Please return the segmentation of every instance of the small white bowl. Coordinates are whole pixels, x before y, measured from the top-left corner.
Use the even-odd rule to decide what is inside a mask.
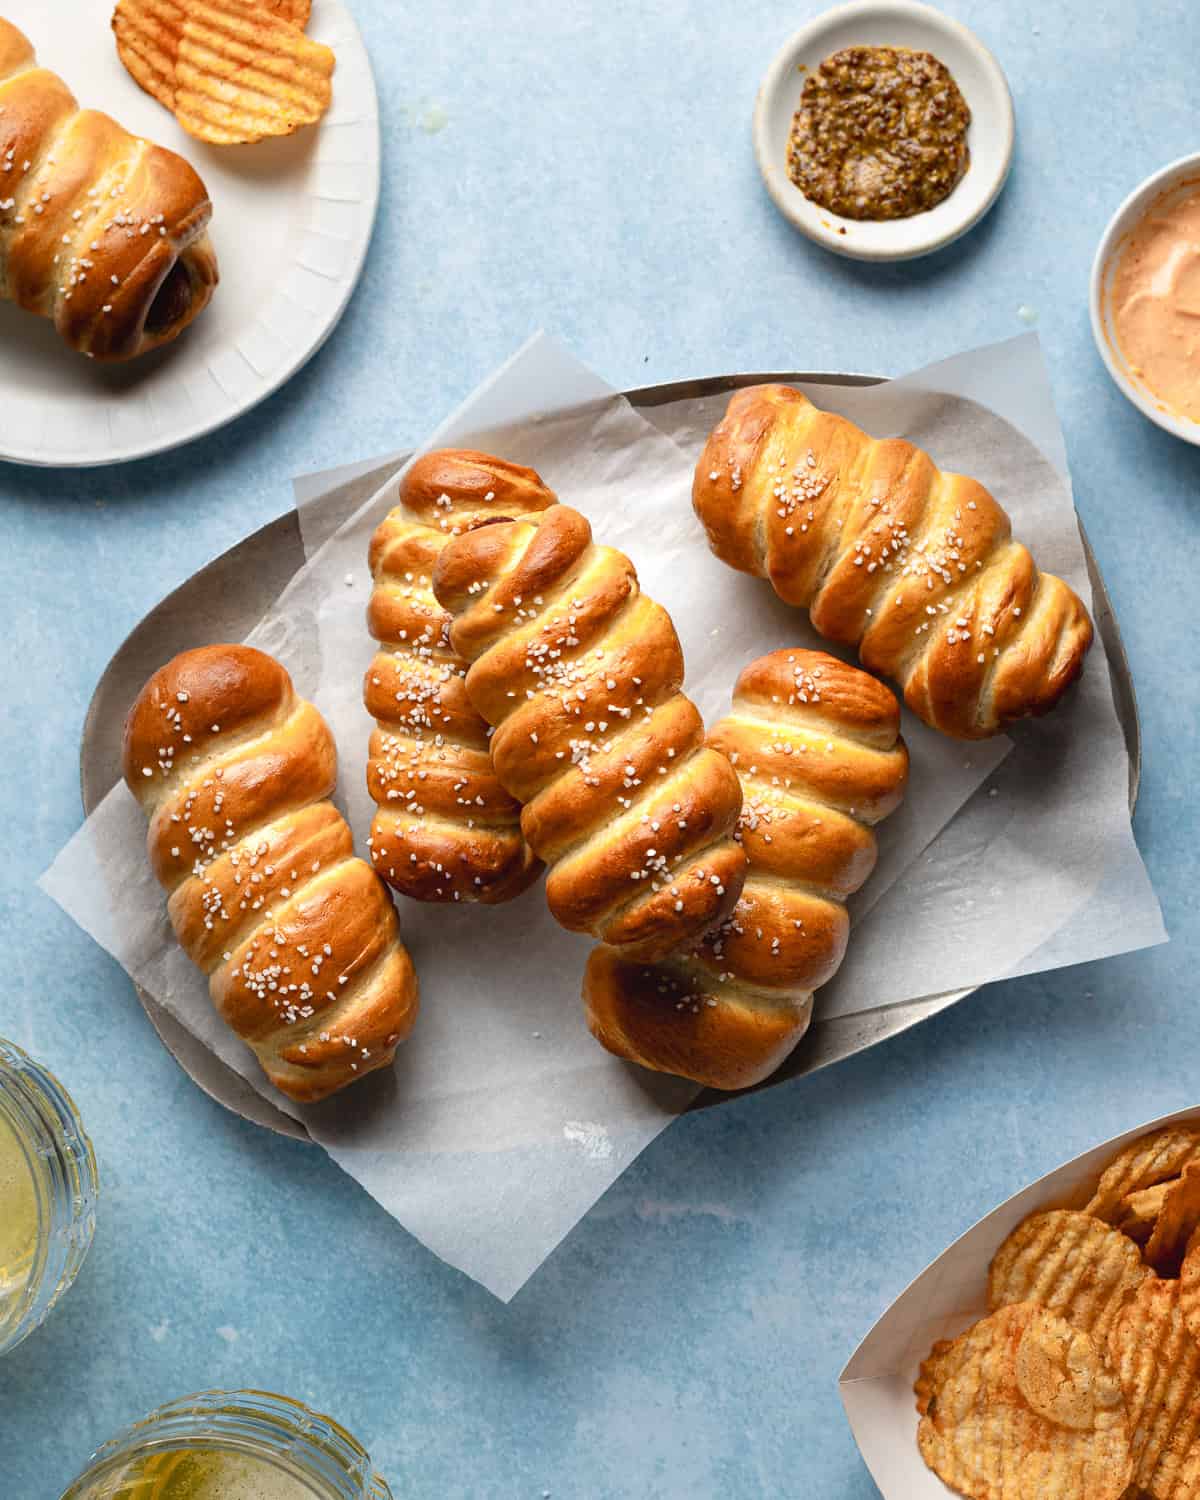
[[[854,0],[822,14],[795,33],[775,57],[760,87],[754,113],[754,146],[761,174],[778,209],[806,236],[837,254],[863,260],[890,261],[919,257],[947,245],[970,229],[990,208],[1004,184],[1011,164],[1014,134],[1013,105],[1005,76],[991,53],[965,26],[917,0]],[[808,200],[788,177],[787,147],[804,80],[829,54],[853,45],[904,47],[933,53],[951,72],[972,113],[968,139],[971,158],[967,173],[946,199],[931,210],[902,219],[875,221],[845,219]]]
[[[1111,219],[1101,239],[1092,265],[1089,296],[1091,324],[1096,346],[1114,382],[1131,403],[1158,426],[1192,444],[1200,446],[1200,423],[1168,410],[1150,390],[1129,373],[1121,354],[1112,324],[1110,300],[1111,280],[1126,239],[1156,199],[1168,199],[1176,190],[1200,188],[1200,151],[1179,159],[1150,176],[1125,199]]]

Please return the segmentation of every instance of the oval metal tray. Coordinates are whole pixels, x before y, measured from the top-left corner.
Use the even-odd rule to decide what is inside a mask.
[[[171,655],[214,638],[197,622],[212,619],[216,600],[223,639],[239,640],[248,634],[305,559],[297,515],[293,509],[244,539],[191,577],[144,617],[113,656],[95,689],[85,721],[81,744],[81,786],[85,812],[89,814],[120,778],[121,740],[125,713],[145,680]],[[821,1021],[819,1014],[799,1048],[762,1088],[823,1068],[903,1031],[973,993],[967,989],[919,998],[866,1014]],[[291,1137],[309,1139],[303,1126],[271,1105],[213,1055],[138,986],[138,997],[164,1045],[199,1087],[235,1113]],[[1081,534],[1093,591],[1095,621],[1106,650],[1115,701],[1129,756],[1129,796],[1131,811],[1136,802],[1141,768],[1140,725],[1128,662],[1110,600],[1082,525]],[[649,408],[682,400],[701,398],[753,384],[773,382],[863,386],[881,383],[884,377],[852,374],[769,372],[713,377],[641,388],[624,393],[635,408]],[[359,473],[339,492],[347,514],[376,490],[403,459],[394,458]],[[707,1107],[731,1096],[706,1090],[692,1107]]]

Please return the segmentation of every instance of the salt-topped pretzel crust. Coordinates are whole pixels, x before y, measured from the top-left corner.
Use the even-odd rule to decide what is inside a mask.
[[[654,958],[691,940],[729,913],[740,892],[746,860],[733,835],[742,800],[737,776],[723,754],[704,745],[699,715],[680,691],[684,660],[667,611],[641,593],[633,565],[623,553],[594,543],[585,517],[559,504],[526,521],[485,526],[454,540],[441,554],[434,573],[434,593],[454,616],[451,644],[471,664],[465,683],[472,704],[495,729],[490,746],[499,782],[525,806],[521,823],[530,847],[548,864],[547,897],[555,917],[571,930],[590,933],[629,954]]]
[[[0,296],[52,321],[61,337],[74,349],[100,360],[126,360],[172,340],[208,305],[218,280],[216,257],[206,232],[213,208],[200,177],[182,157],[129,133],[103,113],[80,109],[68,86],[53,73],[38,66],[32,45],[17,28],[0,17]]]
[[[739,390],[706,444],[696,469],[692,499],[715,555],[739,570],[767,578],[783,600],[808,609],[814,627],[827,638],[857,646],[863,665],[900,683],[907,705],[929,725],[957,738],[989,737],[1013,720],[1049,711],[1079,674],[1094,631],[1083,604],[1062,579],[1039,571],[1027,549],[1012,538],[1009,516],[985,488],[972,479],[938,470],[926,453],[903,440],[876,441],[843,417],[820,410],[800,392],[781,384]]]
[[[649,1067],[727,1090],[750,1086],[773,1072],[801,1039],[811,1020],[813,991],[833,977],[845,953],[849,925],[844,900],[868,879],[877,858],[872,826],[897,807],[907,782],[908,753],[899,733],[899,708],[893,695],[872,677],[823,653],[795,650],[774,651],[750,664],[738,679],[731,713],[708,732],[708,744],[727,755],[741,780],[744,797],[737,835],[749,860],[744,889],[731,915],[691,949],[654,965],[632,963],[606,946],[593,950],[584,979],[584,998],[592,1033],[611,1051]]]
[[[421,901],[499,903],[519,894],[539,875],[541,866],[520,832],[520,804],[506,792],[493,771],[488,746],[490,728],[471,705],[464,683],[467,665],[449,643],[450,616],[434,597],[430,579],[438,557],[453,538],[486,521],[541,512],[556,499],[533,470],[470,450],[436,450],[414,461],[401,479],[397,505],[374,532],[369,558],[373,582],[367,626],[380,645],[364,681],[364,703],[377,724],[370,741],[368,788],[377,805],[369,842],[374,869],[396,890]]]
[[[183,653],[152,675],[125,721],[123,777],[149,818],[148,849],[155,875],[167,891],[170,920],[183,948],[208,977],[212,1000],[225,1021],[253,1049],[270,1081],[295,1100],[316,1100],[389,1063],[417,1017],[417,983],[387,891],[365,862],[354,857],[350,829],[329,799],[336,782],[336,752],[328,726],[314,706],[296,695],[286,670],[264,653],[240,645],[212,645]]]

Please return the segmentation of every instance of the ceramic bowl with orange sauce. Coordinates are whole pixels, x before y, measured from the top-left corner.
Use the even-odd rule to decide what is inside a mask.
[[[1113,379],[1126,397],[1158,426],[1200,447],[1200,152],[1170,164],[1143,182],[1120,206],[1103,235],[1092,268],[1090,296],[1091,321],[1096,345]]]

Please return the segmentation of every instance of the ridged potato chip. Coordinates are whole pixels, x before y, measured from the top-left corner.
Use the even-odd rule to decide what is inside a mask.
[[[1128,1194],[1123,1198],[1116,1223],[1121,1232],[1143,1246],[1151,1236],[1166,1197],[1179,1179],[1173,1178],[1152,1187]]]
[[[922,1417],[917,1439],[925,1463],[946,1483],[973,1500],[1120,1500],[1132,1473],[1125,1405],[1119,1385],[1090,1337],[1032,1302],[1003,1307],[953,1341],[936,1345],[916,1384]]]
[[[1180,1306],[1185,1323],[1193,1338],[1200,1348],[1200,1228],[1193,1234],[1187,1246],[1180,1273]]]
[[[279,16],[302,29],[306,27],[311,15],[311,0],[258,0],[258,4],[270,12]]]
[[[214,144],[244,143],[290,133],[321,118],[331,102],[335,58],[329,48],[308,39],[293,17],[307,13],[306,0],[118,0],[112,23],[121,60],[142,88],[174,112],[188,133]]]
[[[960,1358],[960,1348],[967,1333],[954,1340],[942,1340],[935,1343],[926,1359],[922,1362],[914,1388],[918,1413],[924,1418],[930,1411],[937,1391],[943,1383],[946,1370]]]
[[[1166,1194],[1153,1231],[1144,1249],[1144,1259],[1163,1277],[1177,1277],[1188,1241],[1200,1221],[1200,1162],[1190,1163]]]
[[[997,1251],[989,1271],[988,1306],[994,1311],[1005,1305],[1029,1301],[1048,1308],[1077,1329],[1093,1335],[1102,1350],[1115,1319],[1149,1273],[1133,1241],[1091,1215],[1061,1209],[1033,1215],[1020,1224]]]
[[[1108,1344],[1109,1364],[1116,1373],[1124,1395],[1130,1424],[1135,1488],[1158,1500],[1193,1500],[1200,1495],[1200,1349],[1187,1326],[1181,1304],[1181,1282],[1148,1278],[1115,1322]]]
[[[1123,1150],[1103,1172],[1095,1192],[1083,1211],[1109,1223],[1115,1223],[1119,1216],[1123,1199],[1128,1195],[1178,1176],[1191,1160],[1200,1160],[1200,1136],[1194,1130],[1181,1126],[1170,1126],[1137,1140]]]

